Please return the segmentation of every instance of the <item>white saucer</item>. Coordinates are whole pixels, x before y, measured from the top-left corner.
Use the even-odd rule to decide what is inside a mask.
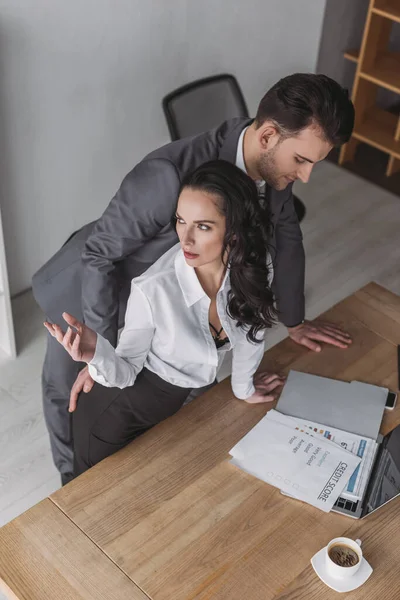
[[[325,562],[326,552],[326,548],[323,548],[313,556],[311,560],[311,563],[318,577],[328,586],[332,589],[338,592],[349,592],[359,587],[368,580],[373,570],[367,561],[363,557],[359,570],[352,576],[346,579],[333,578],[327,571]]]

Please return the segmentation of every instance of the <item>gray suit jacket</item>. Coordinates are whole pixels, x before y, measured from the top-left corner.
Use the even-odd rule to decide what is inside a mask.
[[[141,274],[178,240],[171,222],[176,206],[180,185],[184,175],[206,161],[219,158],[235,163],[239,136],[244,127],[251,123],[249,119],[238,118],[226,122],[216,129],[168,144],[147,155],[124,179],[119,190],[99,220],[84,227],[33,277],[33,288],[35,297],[48,317],[55,322],[62,322],[61,313],[65,310],[83,319],[89,325],[115,345],[118,325],[122,325],[131,279]],[[271,245],[274,250],[274,287],[281,321],[288,326],[296,324],[304,318],[304,254],[301,231],[294,208],[291,186],[282,191],[268,189],[273,227]]]

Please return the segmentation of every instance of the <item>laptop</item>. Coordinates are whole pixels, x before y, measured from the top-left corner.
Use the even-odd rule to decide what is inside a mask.
[[[380,427],[385,407],[388,389],[355,381],[349,383],[294,371],[290,372],[275,410],[287,415],[310,421],[375,440],[378,444],[363,497],[358,502],[339,497],[331,510],[356,519],[363,518],[400,495],[400,426],[385,436],[379,434]]]
[[[378,446],[374,461],[363,498],[356,502],[339,497],[332,509],[334,511],[356,519],[363,519],[394,499],[400,496],[400,425],[383,437],[380,435],[377,440]]]

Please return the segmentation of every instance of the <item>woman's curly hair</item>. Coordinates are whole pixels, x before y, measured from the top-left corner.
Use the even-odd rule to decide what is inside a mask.
[[[226,229],[222,253],[222,257],[227,256],[227,266],[230,272],[230,281],[231,289],[229,293],[227,311],[231,318],[235,320],[238,327],[246,328],[248,340],[255,343],[264,341],[256,336],[261,330],[271,327],[276,321],[277,314],[274,304],[274,299],[269,280],[271,260],[268,248],[270,226],[271,222],[268,207],[261,207],[256,186],[253,180],[239,168],[225,160],[214,160],[203,164],[184,178],[181,188],[189,187],[215,196],[217,209],[226,217]]]

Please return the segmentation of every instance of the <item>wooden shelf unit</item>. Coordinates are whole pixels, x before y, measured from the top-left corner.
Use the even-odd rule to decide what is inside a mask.
[[[394,22],[400,22],[400,0],[370,0],[362,42],[360,50],[350,49],[343,54],[345,58],[357,64],[352,97],[356,114],[353,134],[349,142],[342,147],[339,158],[339,164],[353,160],[356,148],[360,141],[375,147],[388,154],[387,177],[400,170],[400,115],[395,115],[376,106],[376,98],[379,88],[384,88],[400,95],[400,52],[389,52],[389,40]]]
[[[357,63],[359,59],[359,49],[350,49],[344,53],[344,57],[347,59]]]
[[[398,0],[375,0],[374,5],[371,9],[373,13],[387,18],[393,21],[400,22],[400,6]]]
[[[398,120],[396,116],[384,110],[375,107],[366,113],[364,120],[354,129],[353,136],[359,140],[367,143],[385,152],[389,152],[396,157],[400,159],[400,141],[395,141],[395,136]]]
[[[388,52],[377,58],[375,63],[369,69],[361,70],[360,77],[368,80],[394,92],[400,94],[400,53],[390,53]]]

